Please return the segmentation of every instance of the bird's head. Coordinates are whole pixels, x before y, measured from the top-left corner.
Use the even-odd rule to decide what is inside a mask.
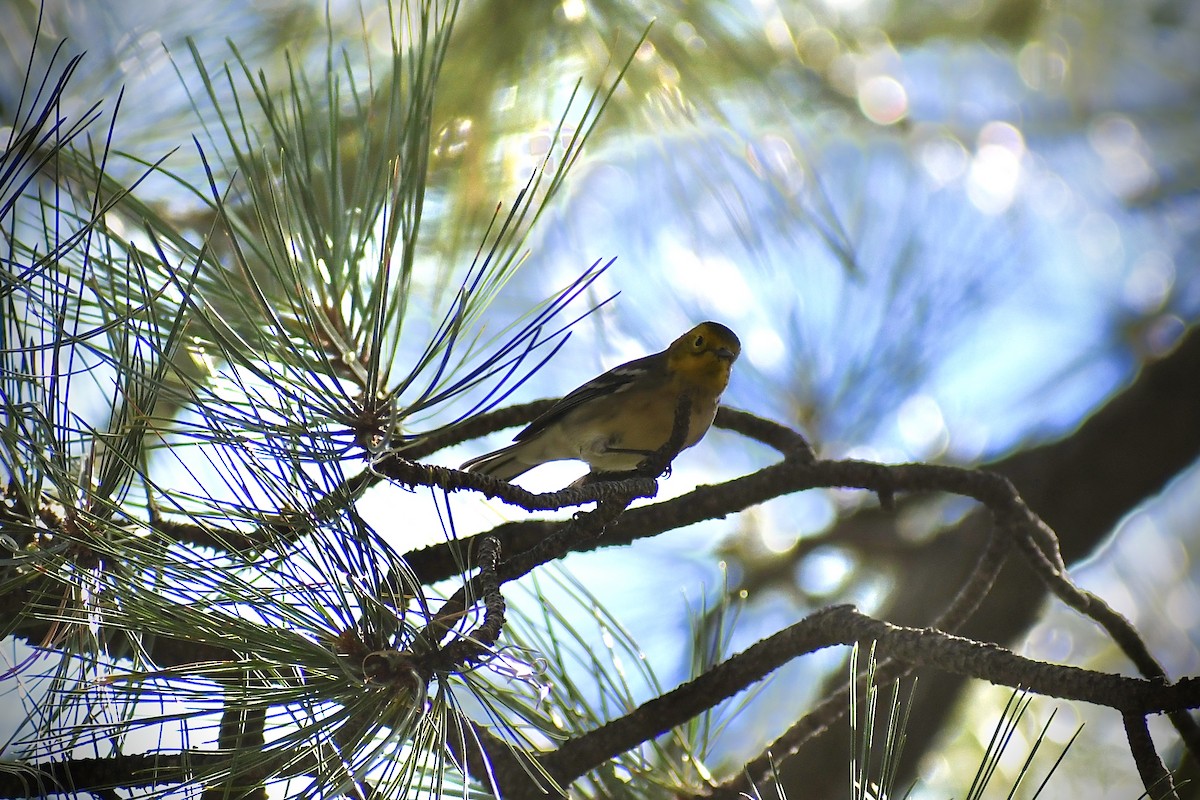
[[[741,343],[735,333],[726,326],[709,320],[696,326],[674,341],[667,350],[669,372],[682,378],[688,382],[702,387],[719,394],[727,385],[732,365],[741,353]]]

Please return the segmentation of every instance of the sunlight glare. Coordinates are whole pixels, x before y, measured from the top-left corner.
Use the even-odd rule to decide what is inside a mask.
[[[949,135],[938,135],[925,142],[920,148],[919,157],[922,166],[938,187],[944,186],[960,178],[966,171],[969,158],[966,148],[959,140]]]
[[[908,95],[900,81],[889,75],[876,75],[862,81],[858,88],[857,97],[860,110],[871,121],[880,125],[892,125],[904,119],[908,112]]]
[[[585,18],[587,14],[587,7],[583,0],[564,0],[561,7],[563,16],[567,22],[578,22]]]
[[[797,569],[797,581],[805,591],[820,596],[826,596],[834,594],[841,590],[855,569],[856,561],[850,553],[842,548],[823,546],[812,551],[809,556],[801,561]]]
[[[755,294],[739,266],[731,258],[715,255],[701,255],[678,243],[669,240],[662,245],[665,270],[669,277],[668,285],[673,286],[684,306],[694,302],[700,309],[718,309],[727,319],[748,314],[755,305]],[[713,287],[719,287],[719,293],[714,293]]]
[[[933,458],[944,452],[949,442],[949,437],[940,405],[933,397],[927,394],[917,394],[906,399],[897,412],[897,424],[900,435],[910,453],[917,458]]]
[[[823,0],[822,4],[831,12],[848,16],[852,16],[865,9],[868,5],[867,0]]]
[[[327,286],[333,283],[333,280],[328,265],[325,260],[321,258],[317,258],[314,262],[315,271],[319,276],[323,284]]]
[[[761,325],[752,328],[743,335],[745,341],[744,356],[757,368],[768,371],[784,365],[788,347],[773,326]]]
[[[1020,131],[1014,126],[1005,122],[993,121],[984,125],[979,134],[977,150],[970,167],[967,189],[969,199],[982,213],[995,215],[1002,213],[1010,207],[1015,197],[1021,175],[1021,164],[1025,151],[1024,139]]]
[[[129,238],[126,225],[122,217],[118,214],[102,214],[102,223],[113,238],[123,240]]]
[[[791,52],[795,47],[789,26],[782,16],[775,13],[764,25],[765,38],[772,48],[778,52]]]

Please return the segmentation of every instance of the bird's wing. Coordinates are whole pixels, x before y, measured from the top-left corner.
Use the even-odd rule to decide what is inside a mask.
[[[664,351],[618,365],[567,394],[515,436],[514,441],[522,441],[536,435],[564,417],[567,413],[595,399],[624,391],[634,382],[647,373],[659,369],[655,361],[667,358]]]

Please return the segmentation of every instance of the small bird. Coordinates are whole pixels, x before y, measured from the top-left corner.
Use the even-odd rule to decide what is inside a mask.
[[[460,468],[510,481],[531,469],[549,461],[579,459],[596,471],[616,472],[633,470],[640,462],[667,443],[673,430],[676,408],[683,394],[689,394],[692,404],[684,448],[694,446],[712,425],[721,395],[729,381],[732,366],[742,347],[733,331],[718,322],[703,322],[671,343],[666,350],[619,365],[567,394],[517,434],[512,445],[467,461]]]

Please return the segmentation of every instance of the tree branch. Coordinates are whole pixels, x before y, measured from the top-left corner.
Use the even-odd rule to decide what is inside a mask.
[[[1157,753],[1149,732],[1145,714],[1134,712],[1127,712],[1122,716],[1130,749],[1147,794],[1153,800],[1179,800],[1173,780]]]

